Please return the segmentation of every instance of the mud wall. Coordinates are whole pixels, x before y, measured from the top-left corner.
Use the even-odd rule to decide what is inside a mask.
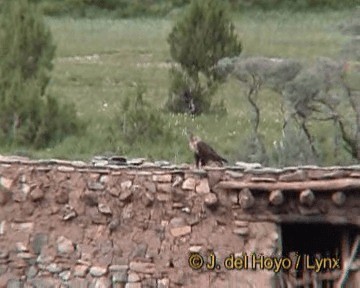
[[[281,254],[280,222],[287,221],[327,221],[338,223],[351,223],[360,226],[359,195],[350,189],[360,186],[360,167],[326,169],[313,167],[278,169],[244,166],[198,170],[191,169],[187,166],[157,165],[151,164],[115,166],[92,166],[82,162],[12,160],[2,159],[0,166],[0,287],[162,287],[272,287],[278,280],[273,268],[261,269],[261,255],[272,256]],[[328,185],[328,189],[322,189],[321,183],[340,179],[340,186]],[[203,256],[204,263],[198,258],[190,258],[195,269],[190,268],[189,258],[192,253]],[[211,267],[214,258],[220,266]],[[308,183],[310,188],[303,187],[298,183]],[[253,265],[251,253],[258,259]],[[234,270],[226,270],[225,265]],[[235,253],[234,258],[228,256]]]

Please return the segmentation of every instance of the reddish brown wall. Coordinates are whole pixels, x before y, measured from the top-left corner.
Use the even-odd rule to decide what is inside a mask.
[[[348,209],[335,208],[335,216],[331,218],[328,212],[320,211],[309,218],[307,211],[315,207],[294,208],[299,202],[298,195],[293,193],[277,208],[269,202],[269,191],[246,190],[254,198],[249,207],[242,206],[244,190],[221,188],[219,183],[238,181],[249,183],[276,183],[283,174],[290,172],[270,169],[253,171],[242,168],[210,168],[205,171],[190,170],[186,167],[158,167],[154,165],[114,167],[90,167],[80,162],[69,162],[1,161],[0,169],[0,287],[34,287],[223,287],[271,287],[276,280],[274,272],[258,269],[247,269],[228,271],[223,267],[224,258],[231,253],[243,253],[269,256],[281,253],[279,227],[276,223],[284,217],[296,215],[319,221],[320,217],[329,217],[334,221],[359,223],[359,198],[346,193]],[[190,269],[188,261],[190,252],[198,252],[206,258],[211,252],[215,252],[222,267],[214,271],[208,271],[204,268],[197,271]],[[319,201],[335,207],[330,193],[321,192],[321,196],[315,195]],[[353,170],[346,170],[349,177],[360,180]],[[297,180],[284,177],[283,183]],[[308,181],[311,173],[307,173],[303,181]]]

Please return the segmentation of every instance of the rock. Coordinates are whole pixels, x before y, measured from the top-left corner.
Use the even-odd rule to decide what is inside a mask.
[[[91,207],[99,205],[98,204],[98,195],[97,197],[96,193],[89,191],[85,191],[82,198],[85,204]]]
[[[218,200],[216,194],[212,193],[208,193],[205,197],[204,202],[206,205],[212,207],[210,206],[215,206],[218,202]]]
[[[154,193],[156,192],[156,186],[154,182],[151,182],[147,181],[143,183],[143,185],[149,192]]]
[[[159,279],[157,282],[157,288],[169,288],[170,286],[170,280],[167,278],[161,278],[163,279]]]
[[[71,280],[70,279],[69,286],[69,287],[80,288],[87,288],[89,287],[88,282],[86,279],[76,278]]]
[[[142,195],[141,199],[144,206],[147,207],[151,206],[155,199],[155,198],[151,193],[147,192],[146,192]]]
[[[59,274],[59,276],[63,281],[68,281],[70,279],[71,275],[71,274],[70,270],[67,270],[62,272]]]
[[[35,255],[31,253],[25,252],[21,252],[17,254],[17,257],[22,259],[27,260],[35,258]]]
[[[55,259],[56,258],[52,255],[45,253],[47,254],[43,253],[45,254],[40,254],[37,258],[36,262],[40,265],[47,265],[54,261]]]
[[[43,277],[45,278],[35,278],[29,283],[31,284],[35,287],[33,288],[48,288],[59,287],[59,280],[54,279],[47,277]]]
[[[229,170],[224,173],[234,179],[239,179],[243,178],[244,174],[239,172]]]
[[[191,226],[187,225],[185,226],[172,228],[170,231],[171,233],[174,237],[178,237],[186,235],[191,233]]]
[[[167,166],[171,164],[169,161],[163,160],[158,160],[160,161],[155,161],[154,164],[161,167],[162,166]]]
[[[120,166],[125,165],[127,164],[127,160],[126,157],[120,156],[112,156],[111,158],[110,156],[109,163],[111,165],[116,165]]]
[[[128,219],[132,218],[133,212],[133,206],[131,202],[130,204],[126,205],[123,209],[121,214],[123,219]]]
[[[67,211],[63,217],[63,220],[66,221],[67,221],[76,217],[77,216],[76,212],[72,210],[73,211]]]
[[[121,182],[120,187],[121,187],[121,191],[122,190],[130,189],[132,185],[132,181],[131,180],[128,180]]]
[[[231,203],[235,204],[239,204],[239,193],[235,191],[230,191],[228,192]]]
[[[109,193],[113,196],[118,197],[120,195],[121,191],[121,190],[117,188],[119,187],[112,187],[109,191]]]
[[[21,280],[17,279],[11,279],[7,282],[7,286],[5,287],[10,288],[22,288],[23,286],[23,284]]]
[[[157,286],[157,284],[156,279],[152,278],[145,278],[142,282],[141,284],[143,285],[140,287],[145,288],[152,288]]]
[[[98,206],[98,210],[102,213],[106,215],[112,215],[112,212],[109,206],[103,203],[99,203]]]
[[[5,189],[10,190],[12,188],[13,180],[13,179],[2,177],[0,177],[0,185],[4,187]]]
[[[258,169],[262,167],[263,166],[259,163],[250,163],[239,161],[238,160],[235,164],[235,166],[237,166],[243,168],[247,170],[254,169]]]
[[[111,282],[108,278],[104,277],[102,277],[97,279],[96,278],[94,288],[110,288],[112,287],[112,283]]]
[[[76,265],[74,269],[74,276],[77,277],[85,277],[89,269],[90,268],[86,265]]]
[[[157,191],[161,192],[170,193],[172,192],[172,187],[171,183],[158,183],[157,186]]]
[[[189,252],[194,253],[199,253],[201,251],[202,247],[203,246],[192,246],[189,248]]]
[[[32,265],[33,266],[30,266],[26,274],[27,278],[30,279],[34,278],[38,272],[38,268],[37,270],[36,266]]]
[[[195,188],[196,182],[194,178],[188,178],[183,182],[182,187],[182,189],[185,190],[195,190]]]
[[[142,288],[141,283],[139,282],[135,282],[137,283],[127,283],[125,286],[125,288]]]
[[[128,275],[126,270],[121,270],[121,271],[113,273],[112,280],[113,283],[126,283],[128,278]]]
[[[12,230],[28,233],[32,233],[34,227],[34,223],[30,222],[26,222],[22,223],[11,223],[11,229],[14,229]]]
[[[183,182],[183,178],[181,176],[177,175],[175,177],[174,183],[173,181],[172,187],[176,187],[180,186]]]
[[[134,272],[142,273],[147,274],[151,274],[155,273],[155,265],[152,263],[142,262],[138,262],[132,261],[129,266],[130,270]]]
[[[57,170],[61,172],[68,173],[75,171],[75,168],[70,166],[59,166],[58,165]]]
[[[179,217],[175,217],[171,219],[169,223],[170,226],[171,224],[171,227],[181,227],[185,225],[186,223],[184,219],[185,218]]]
[[[161,175],[153,175],[152,180],[155,182],[171,182],[172,180],[172,175],[170,174],[165,174]]]
[[[67,204],[69,200],[69,195],[68,191],[67,191],[64,189],[60,189],[56,192],[55,197],[55,202],[58,204]]]
[[[28,217],[32,216],[35,210],[35,206],[34,203],[33,203],[29,201],[25,201],[27,202],[23,203],[22,208],[21,206],[22,213],[24,217],[28,216]]]
[[[48,241],[48,235],[43,233],[36,233],[33,238],[32,243],[31,245],[33,250],[35,254],[39,254],[41,253],[41,249],[46,245],[47,245]]]
[[[248,227],[249,223],[248,221],[235,220],[234,222],[235,226],[240,227]]]
[[[132,195],[132,191],[129,189],[126,189],[122,190],[119,196],[119,200],[124,201],[125,201],[129,200]]]
[[[184,286],[185,281],[186,277],[187,276],[185,276],[183,271],[179,271],[175,276],[173,280],[174,283],[180,286]]]
[[[282,191],[280,190],[275,190],[271,192],[269,196],[269,201],[272,205],[277,206],[282,205],[284,201],[284,197]]]
[[[113,257],[113,253],[114,251],[113,246],[113,242],[110,240],[104,240],[101,242],[100,249],[100,250],[98,254],[97,265],[103,267],[107,267],[112,263]]]
[[[179,208],[183,208],[184,206],[184,204],[180,202],[173,202],[172,207],[173,208],[178,209]]]
[[[0,185],[0,205],[3,206],[11,199],[11,192],[7,191],[6,192],[3,188],[2,190]]]
[[[306,180],[306,173],[302,170],[297,170],[294,172],[286,173],[279,176],[279,181],[288,182],[298,181],[302,181]]]
[[[51,273],[58,273],[62,271],[63,269],[55,263],[52,263],[48,265],[46,269],[48,271]]]
[[[105,267],[96,266],[92,266],[89,271],[90,274],[95,277],[100,277],[106,274],[107,272],[107,268]]]
[[[108,226],[108,227],[111,232],[116,230],[117,228],[120,224],[120,220],[119,218],[115,218],[111,220]]]
[[[136,158],[132,159],[128,161],[127,162],[128,165],[131,165],[138,166],[145,162],[146,160],[146,158]]]
[[[156,196],[157,200],[159,200],[161,202],[169,202],[171,198],[171,195],[168,193],[158,193]]]
[[[88,181],[87,184],[88,189],[91,190],[103,190],[105,189],[105,185],[99,182],[95,181]]]
[[[74,252],[74,246],[71,240],[68,239],[63,236],[60,236],[57,240],[57,251],[61,254],[69,254]]]
[[[21,242],[16,242],[15,244],[17,252],[28,252],[29,250],[25,244]]]
[[[71,212],[76,212],[74,208],[69,204],[65,204],[62,208],[61,210],[62,210],[64,216],[70,213]]]
[[[111,272],[113,272],[124,271],[122,270],[127,271],[129,268],[129,266],[125,264],[121,265],[115,264],[116,265],[110,265],[109,267],[109,271]]]
[[[145,243],[140,243],[142,244],[138,244],[134,250],[130,253],[129,258],[129,259],[133,259],[137,257],[141,258],[145,258],[146,253],[147,251],[148,245]]]
[[[345,204],[346,200],[346,195],[342,192],[336,192],[332,194],[332,198],[331,196],[333,202],[338,206],[343,206]]]
[[[45,195],[42,189],[41,189],[37,187],[35,189],[30,192],[30,196],[31,200],[35,202],[35,201],[39,201],[43,199]]]
[[[109,181],[109,176],[107,175],[101,175],[99,181],[99,182],[103,184],[107,184]]]
[[[325,170],[321,170],[317,169],[315,170],[309,170],[308,173],[308,177],[311,179],[328,179],[345,178],[349,176],[349,172],[348,171],[340,170],[331,171],[329,172]]]
[[[92,161],[93,165],[97,167],[102,167],[107,165],[110,163],[106,160],[100,160],[96,161]]]
[[[9,255],[8,251],[4,250],[0,250],[0,259],[5,259],[9,257]]]
[[[75,160],[76,161],[71,161],[71,165],[75,167],[84,167],[88,165],[87,163],[83,161]]]
[[[243,188],[239,194],[239,203],[242,209],[247,209],[251,208],[255,204],[255,200],[251,192],[248,188]]]
[[[185,207],[180,210],[185,213],[190,214],[191,211],[189,207]]]
[[[140,278],[138,274],[133,272],[130,272],[128,275],[128,280],[126,281],[131,282],[140,282],[141,279]]]
[[[266,177],[254,176],[256,177],[252,177],[251,176],[250,181],[255,182],[264,182],[273,183],[277,181],[278,180],[274,177]]]
[[[196,192],[200,194],[202,194],[209,193],[210,191],[208,180],[207,178],[203,178],[199,181],[201,182],[196,186]]]
[[[189,215],[189,218],[188,216],[187,221],[188,225],[189,225],[193,226],[198,224],[199,222],[200,224],[200,219],[199,215],[197,215],[191,214],[193,215]]]
[[[249,234],[249,228],[247,227],[240,227],[233,229],[233,233],[239,235],[244,236]]]
[[[306,189],[300,193],[299,199],[301,203],[302,204],[306,206],[310,207],[314,204],[315,200],[315,196],[313,192],[309,189]]]

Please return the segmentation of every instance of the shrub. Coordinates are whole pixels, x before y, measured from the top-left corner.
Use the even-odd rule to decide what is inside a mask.
[[[77,119],[74,109],[59,104],[56,99],[46,94],[46,88],[49,83],[55,49],[50,32],[45,25],[40,14],[34,5],[29,4],[27,0],[7,1],[3,3],[0,21],[0,140],[3,144],[15,145],[19,144],[33,146],[37,148],[44,147],[60,140],[68,134],[77,132],[82,126]]]
[[[145,143],[149,145],[162,143],[160,146],[173,141],[174,136],[171,129],[168,127],[167,122],[159,109],[156,109],[143,99],[146,89],[142,84],[137,86],[136,96],[132,98],[128,97],[123,100],[121,110],[117,114],[113,122],[115,124],[110,127],[109,139],[108,140],[114,144],[120,139],[124,142],[128,149],[136,147],[140,142],[143,147]]]
[[[242,46],[235,33],[234,26],[231,22],[226,8],[222,1],[210,0],[196,0],[191,3],[182,19],[176,23],[168,37],[168,42],[170,46],[170,51],[171,57],[181,66],[170,71],[172,83],[170,87],[168,106],[173,112],[183,112],[184,105],[178,108],[177,106],[185,101],[190,103],[187,108],[189,113],[198,114],[209,111],[211,106],[211,97],[214,93],[218,85],[222,80],[214,70],[215,65],[221,58],[237,56],[241,53]]]

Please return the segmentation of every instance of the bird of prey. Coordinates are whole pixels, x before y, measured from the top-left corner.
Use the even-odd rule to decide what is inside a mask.
[[[194,152],[194,155],[196,166],[198,169],[201,163],[201,166],[205,166],[209,161],[213,161],[222,164],[225,162],[227,163],[228,161],[222,157],[209,145],[203,141],[202,140],[199,136],[193,135],[190,131],[189,136],[189,145],[190,149]]]

